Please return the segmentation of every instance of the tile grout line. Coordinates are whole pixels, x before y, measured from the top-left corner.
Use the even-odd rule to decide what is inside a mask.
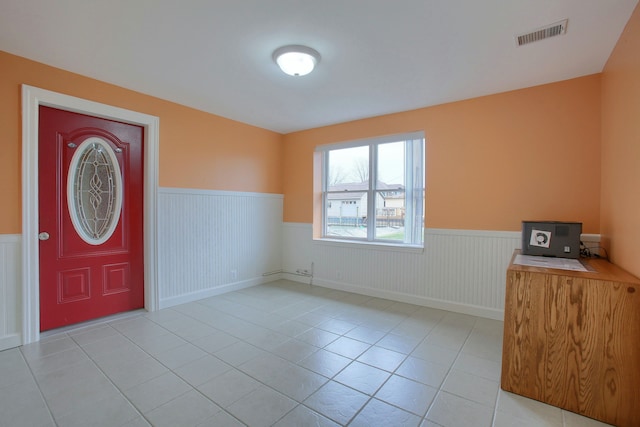
[[[167,368],[171,372],[191,387],[193,391],[197,392],[201,396],[212,403],[222,410],[217,412],[224,412],[245,426],[246,424],[240,420],[231,413],[225,408],[220,405],[211,399],[207,396],[195,386],[190,383],[183,378],[171,368],[167,366],[159,360],[152,355],[148,353],[143,349],[140,349],[143,351],[163,366]],[[214,357],[227,365],[231,366],[232,369],[237,369],[237,368],[212,354],[203,349],[192,342],[188,340],[184,340],[189,344],[193,345],[203,351],[208,355]],[[146,318],[150,321],[166,330],[171,334],[183,339],[183,338],[171,331],[167,329],[162,325],[156,322],[152,319]],[[169,403],[189,392],[186,392],[173,398],[157,407],[160,407]],[[207,356],[203,356],[203,357],[188,363],[192,363],[202,359]],[[187,316],[201,323],[206,324],[197,319]],[[187,364],[176,367],[176,369],[186,365]],[[203,422],[207,420],[206,419],[201,421]],[[218,330],[218,331],[225,332],[225,331]],[[149,380],[144,382],[151,381]],[[154,408],[153,410],[158,409]],[[224,374],[220,374],[219,376]],[[216,377],[212,378],[215,379]],[[148,423],[152,424],[151,422]]]
[[[149,411],[150,412],[181,397],[190,391],[194,391],[204,398],[212,403],[221,410],[240,422],[242,421],[239,420],[225,409],[205,395],[196,387],[185,380],[171,368],[162,362],[142,348],[128,336],[115,328],[114,328],[117,332],[146,354],[164,367],[170,372],[175,375],[191,387],[191,389],[170,399],[170,400]],[[153,426],[153,424],[124,393],[115,383],[114,384],[105,372],[101,370],[103,373],[109,380],[120,392],[123,396],[149,424]],[[182,339],[181,337],[160,324],[143,315],[140,317],[144,317],[147,320],[164,329],[170,334],[174,335]],[[164,374],[161,374],[140,383],[141,384],[146,383],[155,379]],[[186,343],[196,346],[188,340],[185,340]],[[196,359],[192,363],[205,357],[204,355],[202,358]],[[203,422],[207,420],[205,419],[200,421]],[[209,354],[206,350],[205,353]],[[176,368],[184,366],[182,365]]]
[[[37,386],[38,392],[47,409],[50,418],[54,425],[59,426],[52,412],[48,402],[43,393],[39,383],[35,375],[31,366],[25,357],[22,351],[22,345],[19,350],[20,355],[23,361],[26,365],[36,386]]]
[[[451,364],[447,370],[447,372],[438,388],[436,393],[432,401],[429,405],[425,414],[423,418],[423,422],[425,421],[436,422],[427,418],[430,410],[432,409],[437,399],[441,394],[447,392],[443,388],[446,381],[449,376],[452,369],[459,357],[462,352],[462,350],[469,339],[472,333],[476,323],[478,319],[476,319],[473,326],[472,326],[463,343],[457,352],[456,356]],[[442,321],[438,323],[439,325]]]
[[[244,307],[246,311],[244,316],[238,316],[218,310],[215,306],[210,306],[199,301],[193,302],[201,305],[205,309],[246,322],[259,327],[258,319],[264,316],[274,315],[282,317],[284,320],[273,325],[268,325],[266,329],[287,338],[282,344],[293,340],[297,340],[315,348],[312,353],[299,360],[295,361],[274,352],[277,347],[267,349],[262,346],[253,344],[241,336],[235,335],[227,329],[217,329],[214,323],[209,323],[203,320],[203,315],[191,315],[188,310],[183,311],[173,310],[178,314],[197,322],[216,331],[208,336],[221,332],[231,336],[239,342],[249,345],[302,369],[327,379],[320,387],[300,401],[290,397],[279,390],[267,384],[241,369],[242,364],[235,366],[217,357],[215,353],[211,353],[195,343],[199,338],[187,339],[152,318],[144,314],[123,319],[124,322],[138,318],[142,318],[161,328],[169,334],[177,337],[189,344],[258,382],[262,386],[274,391],[296,403],[294,407],[285,413],[275,422],[279,422],[298,407],[302,406],[324,417],[329,418],[304,403],[308,398],[329,382],[333,381],[367,396],[366,401],[345,425],[353,421],[374,398],[388,405],[418,417],[423,423],[427,418],[427,414],[432,408],[437,398],[443,391],[443,386],[450,375],[456,362],[461,356],[462,350],[472,335],[476,327],[477,318],[470,329],[452,361],[447,368],[446,372],[424,414],[419,415],[384,400],[374,397],[395,375],[428,387],[432,386],[397,373],[398,369],[411,357],[419,346],[425,343],[428,337],[432,335],[439,325],[445,324],[446,314],[440,317],[435,325],[429,328],[427,333],[423,336],[406,352],[384,347],[377,344],[388,336],[393,335],[409,339],[413,337],[412,333],[402,334],[393,332],[404,322],[410,319],[422,320],[413,316],[419,309],[414,310],[410,313],[402,310],[394,311],[391,308],[395,303],[388,304],[384,309],[367,307],[367,303],[376,299],[372,297],[356,302],[345,302],[336,297],[329,298],[324,295],[318,295],[304,293],[301,299],[287,304],[277,309],[274,308],[279,299],[290,300],[286,297],[273,299],[269,304],[270,310],[266,311],[248,304],[242,304],[242,298],[227,298],[231,303]],[[329,377],[314,371],[299,364],[304,360],[321,350],[327,351],[342,357],[346,357],[325,348],[336,340],[319,347],[298,339],[301,334],[313,329],[335,334],[340,338],[348,338],[365,344],[368,348],[354,357],[347,357],[348,363]],[[371,394],[364,393],[350,386],[334,379],[355,362],[358,362],[370,367],[389,373],[387,377]],[[381,330],[369,326],[368,320],[353,319],[360,314],[348,315],[348,305],[364,309],[368,308],[383,313],[399,317],[397,321],[391,321],[392,325]],[[402,358],[393,370],[387,370],[358,359],[374,347],[402,354]],[[109,321],[104,323],[111,328],[120,336],[126,339],[147,356],[160,364],[173,374],[180,378],[203,397],[214,404],[227,414],[241,422],[224,408],[202,393],[198,388],[182,378],[176,371],[165,364],[142,348],[128,335],[115,327]],[[314,325],[297,321],[309,327],[305,331],[298,333],[285,333],[272,328],[313,313],[321,316],[325,316],[329,319]],[[143,419],[150,422],[141,411],[126,396],[123,392],[72,335],[64,331],[62,336],[69,338],[73,341],[76,347],[80,347],[83,352],[118,391]],[[384,333],[381,337],[374,340],[362,341],[367,338],[354,338],[346,335],[360,326]],[[336,334],[335,329],[331,330],[322,329],[321,325],[333,320],[356,325],[348,329]],[[286,311],[290,307],[304,308],[306,304],[310,306],[317,305],[311,309],[307,309],[302,313],[295,314],[297,310],[292,309],[284,316],[277,313]],[[43,399],[52,418],[53,416],[36,379],[40,394]],[[239,293],[247,296],[247,298],[256,298],[250,293]],[[207,356],[203,356],[179,367],[185,366]],[[250,311],[260,312],[259,316],[251,316]],[[153,380],[159,376],[157,375],[142,382],[144,383]],[[26,360],[32,376],[35,381],[35,376],[29,364]],[[171,399],[170,402],[183,395],[184,393]],[[497,403],[494,407],[494,419],[497,408]],[[220,351],[229,346],[225,346],[215,351]],[[256,358],[252,358],[243,363],[247,363]],[[319,311],[324,307],[326,311]],[[24,354],[20,353],[24,360]]]
[[[138,414],[142,418],[151,425],[153,425],[138,408],[124,393],[113,381],[109,375],[104,371],[92,357],[89,353],[88,354],[82,345],[80,345],[70,334],[69,338],[70,337],[74,342],[88,358],[93,364],[96,367],[118,392]],[[120,335],[127,339],[135,345],[130,339],[121,332],[112,326],[110,322],[106,322],[106,326],[110,327]],[[106,337],[93,342],[101,341],[110,337]],[[133,419],[127,421],[127,423],[133,421]]]
[[[243,373],[261,384],[266,387],[282,395],[296,403],[296,405],[291,410],[284,414],[277,420],[276,420],[274,424],[278,422],[285,417],[299,406],[302,405],[311,410],[314,412],[317,412],[312,408],[307,407],[309,406],[304,405],[304,401],[305,401],[311,396],[315,393],[315,391],[308,396],[301,402],[299,402],[292,398],[284,394],[280,391],[275,389],[269,385],[254,377],[249,374],[241,369],[240,368],[241,364],[240,366],[234,367],[232,367],[239,370]],[[332,379],[335,378],[339,373],[343,371],[354,362],[356,361],[356,359],[352,359],[350,360],[352,361],[339,371],[335,373],[332,377],[324,377],[329,379],[328,380],[327,382],[326,382],[319,388],[316,391],[318,390],[331,381],[335,381]],[[293,364],[302,368],[302,369],[309,370],[308,369],[304,367],[299,365],[295,362],[292,362],[268,350],[261,349],[277,357],[279,357]],[[363,406],[349,421],[349,422],[356,417],[357,417],[358,413],[373,399],[373,395],[372,393],[367,401]],[[317,310],[319,308],[315,308],[315,309],[305,312],[305,313],[298,316],[296,318],[301,316],[312,312]],[[339,337],[344,337],[346,333],[347,333],[353,329],[355,329],[355,327],[351,329],[350,329],[342,334],[335,334],[341,336]],[[339,383],[358,392],[358,393],[362,393],[362,392],[342,383]],[[253,344],[246,342],[243,338],[239,337],[235,337],[246,343],[250,345],[254,345]],[[327,332],[334,333],[336,333],[332,331],[328,331],[324,329],[318,328],[316,325],[315,329],[316,328],[323,330]],[[314,353],[321,349],[324,349],[324,347],[318,347],[316,351]],[[367,344],[371,347],[375,344],[371,344],[365,343]],[[330,319],[334,319],[339,320],[334,316]],[[337,353],[333,353],[338,355],[341,356],[345,357],[344,356]],[[377,392],[382,386],[382,385],[375,391]],[[295,337],[291,337],[291,339],[295,339]],[[247,321],[244,319],[240,318],[239,319]],[[248,321],[252,324],[254,322]],[[324,415],[321,416],[328,418]],[[355,339],[358,341],[362,342],[362,341]],[[200,319],[196,319],[194,320],[198,320]],[[314,372],[312,371],[308,370],[311,372]],[[329,345],[330,343],[326,344]],[[250,361],[245,362],[246,363]],[[291,320],[293,319],[288,319]],[[325,375],[320,375],[323,376]]]

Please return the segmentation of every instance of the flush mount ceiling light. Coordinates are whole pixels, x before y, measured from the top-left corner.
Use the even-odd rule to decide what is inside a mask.
[[[279,48],[274,51],[273,56],[274,61],[278,64],[282,71],[291,76],[303,76],[311,72],[320,59],[320,54],[315,50],[306,46],[296,45],[288,45]]]

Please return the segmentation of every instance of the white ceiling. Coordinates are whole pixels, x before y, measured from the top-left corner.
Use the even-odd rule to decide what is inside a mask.
[[[283,133],[423,107],[562,80],[600,72],[639,0],[215,0],[0,0],[0,50],[239,121]],[[305,77],[290,77],[280,71],[271,59],[272,51],[285,44],[305,44],[319,51],[322,58],[315,72]],[[567,34],[517,48],[514,36],[568,18]]]

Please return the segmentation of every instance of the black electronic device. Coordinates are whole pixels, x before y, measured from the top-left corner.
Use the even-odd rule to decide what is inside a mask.
[[[582,223],[576,222],[546,221],[522,221],[522,255],[528,255],[547,256],[577,259],[580,255],[580,241],[582,230]]]

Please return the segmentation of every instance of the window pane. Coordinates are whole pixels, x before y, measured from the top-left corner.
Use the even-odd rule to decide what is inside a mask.
[[[376,213],[375,240],[382,240],[405,241],[405,222],[406,208],[405,185],[406,181],[405,170],[405,141],[386,143],[377,145],[377,179]]]
[[[367,192],[361,192],[343,191],[336,193],[327,193],[326,208],[325,216],[326,220],[326,235],[332,237],[367,238]]]
[[[405,208],[406,204],[405,197],[405,192],[401,190],[394,190],[392,191],[380,191],[376,193],[376,207],[375,240],[382,240],[405,241]]]
[[[409,232],[408,240],[418,244],[423,244],[424,240],[424,213],[425,207],[424,203],[425,197],[424,149],[424,140],[415,140],[410,143],[410,155],[413,173],[409,178],[412,183],[411,197],[407,202],[408,207],[407,211],[411,212],[410,215],[412,223],[408,228]]]
[[[413,245],[422,245],[424,228],[424,140],[413,134],[393,137],[375,139],[364,145],[355,146],[351,143],[324,148],[323,191],[324,210],[323,214],[324,236],[339,239],[356,239]]]
[[[401,142],[386,143],[378,145],[378,163],[377,174],[378,180],[377,187],[381,190],[389,186],[396,188],[400,186],[404,189],[405,181],[405,141],[399,141]]]
[[[332,150],[329,153],[327,185],[328,191],[339,190],[344,190],[343,184],[364,184],[363,188],[368,190],[369,172],[369,146],[360,146],[351,148]],[[339,188],[332,188],[338,184]]]
[[[73,225],[79,236],[86,242],[92,245],[98,245],[109,239],[116,227],[120,217],[122,201],[122,193],[119,164],[113,149],[104,139],[93,137],[84,141],[73,155],[69,169],[67,188],[69,199],[69,211]]]

